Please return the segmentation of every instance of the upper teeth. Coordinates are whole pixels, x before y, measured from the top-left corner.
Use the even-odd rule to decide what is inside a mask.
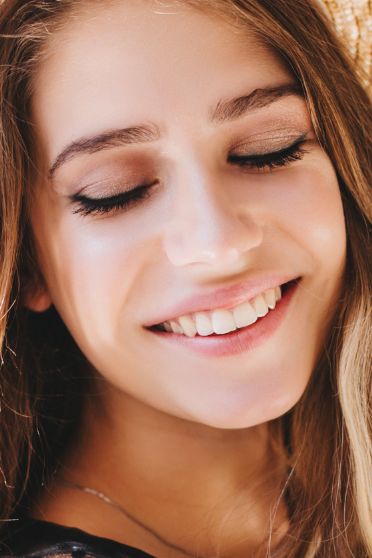
[[[199,312],[181,316],[177,319],[168,321],[162,324],[167,332],[171,332],[185,335],[189,337],[193,337],[197,334],[203,336],[207,336],[213,334],[223,334],[231,332],[239,328],[245,327],[255,322],[259,318],[265,316],[269,311],[269,309],[274,309],[277,301],[281,299],[281,288],[278,286],[266,290],[249,301],[244,302],[230,309],[216,309],[210,312]]]

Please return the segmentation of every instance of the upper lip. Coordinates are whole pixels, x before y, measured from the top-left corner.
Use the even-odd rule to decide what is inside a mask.
[[[230,308],[253,298],[267,289],[275,287],[296,279],[300,277],[291,275],[266,274],[260,277],[252,277],[238,284],[223,287],[206,293],[196,294],[179,302],[173,306],[169,307],[151,321],[145,324],[144,327],[151,327],[163,323],[167,321],[174,320],[181,316],[191,314],[198,312],[209,312],[217,308],[220,309]]]

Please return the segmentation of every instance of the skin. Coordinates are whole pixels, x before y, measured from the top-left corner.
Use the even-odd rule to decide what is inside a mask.
[[[267,424],[293,407],[304,393],[336,307],[345,263],[346,243],[344,217],[334,166],[317,142],[304,99],[291,95],[226,123],[210,123],[209,111],[218,101],[250,93],[256,89],[294,81],[277,56],[255,40],[213,17],[173,3],[160,10],[158,3],[139,1],[84,6],[49,41],[47,54],[34,79],[33,113],[39,174],[35,181],[31,217],[44,283],[28,295],[27,306],[41,312],[53,303],[97,375],[95,396],[87,397],[82,425],[65,458],[61,473],[35,506],[34,515],[114,539],[167,558],[185,555],[168,547],[97,498],[59,485],[60,476],[103,491],[172,543],[205,556],[221,551],[223,557],[258,556],[258,545],[268,532],[270,514],[279,496],[280,460],[270,449]],[[280,328],[262,345],[247,353],[221,358],[199,356],[183,348],[161,344],[143,326],[161,311],[188,296],[271,272],[302,276],[301,285]],[[73,141],[108,130],[152,122],[160,128],[161,139],[144,145],[120,146],[68,159],[49,180],[47,171],[63,148]],[[85,188],[84,194],[93,197],[106,196],[130,186],[159,179],[154,195],[133,208],[101,217],[79,215],[68,197]],[[227,162],[229,153],[252,154],[270,152],[286,147],[302,134],[306,134],[304,159],[272,171],[245,170]],[[273,543],[286,531],[286,514],[283,505],[278,506]]]

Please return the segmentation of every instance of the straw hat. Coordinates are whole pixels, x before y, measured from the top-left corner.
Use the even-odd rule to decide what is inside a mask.
[[[332,20],[338,34],[342,39],[348,48],[360,72],[361,77],[366,87],[370,90],[372,85],[371,74],[372,66],[371,62],[372,48],[372,15],[371,0],[317,0]]]

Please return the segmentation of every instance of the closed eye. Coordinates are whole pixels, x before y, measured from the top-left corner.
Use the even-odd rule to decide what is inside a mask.
[[[276,168],[287,166],[293,162],[301,160],[308,151],[302,148],[306,141],[302,138],[290,146],[280,150],[268,153],[243,155],[233,154],[229,156],[228,161],[229,163],[248,169],[258,170],[259,171],[272,170]]]
[[[74,214],[79,214],[84,216],[93,215],[103,215],[112,213],[121,210],[127,210],[151,196],[151,191],[158,182],[158,180],[148,184],[143,184],[129,190],[110,197],[96,198],[92,198],[77,194],[70,197],[71,200],[76,207],[73,211]],[[254,171],[263,172],[271,171],[277,168],[285,167],[296,161],[301,160],[308,151],[302,147],[307,141],[303,137],[290,146],[280,150],[268,153],[243,155],[234,154],[230,154],[228,158],[228,163],[238,166],[250,172]]]
[[[158,183],[158,180],[150,184],[144,184],[125,192],[123,192],[113,196],[101,198],[92,198],[77,194],[70,197],[70,199],[77,206],[72,213],[86,216],[90,215],[107,214],[115,210],[128,209],[151,195],[150,191],[154,185]]]

